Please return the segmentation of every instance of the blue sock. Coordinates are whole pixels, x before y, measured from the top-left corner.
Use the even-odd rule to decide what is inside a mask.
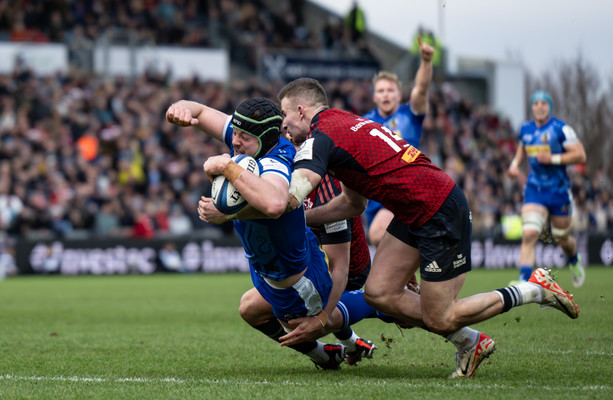
[[[576,264],[578,260],[578,256],[576,251],[574,255],[574,256],[568,258],[568,264]]]
[[[393,322],[394,319],[386,315],[375,310],[372,306],[368,305],[364,299],[364,294],[363,290],[356,290],[354,291],[345,291],[342,296],[337,306],[340,310],[345,318],[345,322],[344,326],[350,326],[366,318],[378,318],[386,322]]]
[[[520,267],[519,278],[520,280],[527,281],[529,280],[532,273],[533,267],[529,265],[524,265]]]

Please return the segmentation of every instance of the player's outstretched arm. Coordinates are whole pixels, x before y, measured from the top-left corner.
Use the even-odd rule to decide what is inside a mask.
[[[415,77],[415,85],[411,91],[410,100],[411,109],[415,114],[420,115],[425,114],[427,110],[428,98],[428,90],[433,74],[433,69],[432,60],[434,53],[434,48],[421,40],[421,36],[418,36],[418,40],[420,48],[421,62]]]
[[[185,100],[180,100],[169,107],[166,113],[166,117],[167,121],[178,126],[183,127],[194,126],[208,135],[218,140],[223,142],[223,136],[224,128],[229,116],[222,112],[202,104],[196,102]]]

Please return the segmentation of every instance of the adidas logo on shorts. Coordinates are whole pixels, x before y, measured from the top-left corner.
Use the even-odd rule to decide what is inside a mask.
[[[437,262],[435,261],[433,261],[424,268],[424,271],[427,272],[440,272],[442,271]]]

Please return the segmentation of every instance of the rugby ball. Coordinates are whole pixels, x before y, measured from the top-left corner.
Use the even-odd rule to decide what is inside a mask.
[[[232,214],[240,211],[248,204],[247,202],[233,184],[223,175],[219,175],[214,178],[211,191],[212,195],[212,200],[216,208],[221,212],[225,214]],[[246,170],[258,176],[260,173],[259,163],[251,156],[240,154],[232,158],[235,162]]]

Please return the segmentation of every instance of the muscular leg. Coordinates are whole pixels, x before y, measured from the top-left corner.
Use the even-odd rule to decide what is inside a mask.
[[[419,295],[407,289],[405,285],[409,278],[419,267],[419,253],[417,249],[406,244],[386,232],[383,237],[375,254],[371,271],[366,282],[364,295],[366,302],[378,310],[397,319],[411,324],[411,325],[423,327],[421,311],[421,304]]]
[[[256,288],[252,288],[245,292],[241,298],[239,306],[239,313],[244,320],[253,327],[260,325],[267,322],[271,319],[275,318],[272,307],[259,293]]]
[[[378,310],[399,319],[421,327],[427,326],[428,329],[441,334],[453,332],[463,327],[489,318],[502,312],[503,306],[500,296],[495,292],[483,293],[459,300],[457,298],[465,278],[465,274],[445,282],[427,282],[422,279],[420,296],[404,288],[409,276],[419,268],[419,253],[417,249],[406,244],[386,232],[376,252],[372,268],[365,286],[365,300]]]

